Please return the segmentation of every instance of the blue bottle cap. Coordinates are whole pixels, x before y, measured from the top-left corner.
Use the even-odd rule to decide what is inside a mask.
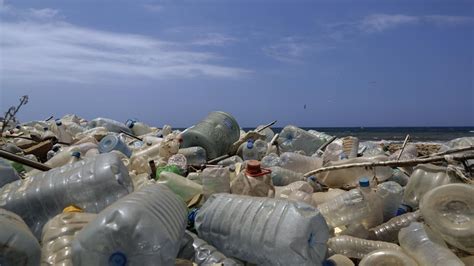
[[[71,156],[78,158],[82,157],[81,156],[80,152],[76,151],[72,152]]]
[[[137,122],[131,119],[128,119],[126,122],[126,126],[129,128],[133,128],[135,123]]]
[[[308,176],[308,181],[316,181],[316,177],[314,176],[310,176],[309,178]]]
[[[192,208],[188,214],[188,223],[193,224],[194,224],[195,219],[197,214],[199,210],[200,209],[194,208],[193,209]]]
[[[61,126],[62,125],[62,121],[58,119],[58,120],[55,121],[55,122],[57,126]]]
[[[359,186],[362,187],[369,187],[370,185],[369,179],[366,177],[361,177],[359,180]]]
[[[247,144],[247,148],[250,149],[254,148],[253,147],[253,141],[249,140],[248,140]]]
[[[127,263],[127,258],[125,254],[119,251],[115,252],[109,257],[108,264],[110,266],[125,266]]]
[[[323,262],[322,266],[336,266],[336,264],[333,260],[329,259],[328,259],[324,261]]]

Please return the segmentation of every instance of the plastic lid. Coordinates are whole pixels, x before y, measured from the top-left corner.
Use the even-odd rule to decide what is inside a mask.
[[[55,121],[57,126],[61,126],[62,125],[62,121],[61,120],[57,120]]]
[[[133,128],[136,121],[130,119],[126,121],[126,126],[129,128]]]
[[[366,177],[361,177],[359,180],[359,186],[362,187],[369,187],[370,185],[369,179]]]
[[[43,130],[46,131],[50,128],[47,127],[43,127]]]
[[[307,178],[309,179],[308,180],[312,181],[316,181],[316,177],[315,176],[311,176]]]
[[[329,259],[328,259],[324,261],[323,262],[322,266],[336,266],[336,264],[333,260]]]
[[[83,209],[75,205],[71,205],[63,209],[63,213],[79,212],[83,212]]]
[[[75,151],[71,153],[71,156],[78,158],[82,157],[81,156],[80,152],[76,151]]]
[[[253,141],[249,140],[248,140],[247,144],[247,148],[250,149],[254,148],[253,147]]]
[[[246,174],[250,176],[255,177],[262,176],[271,173],[271,170],[269,169],[262,169],[261,166],[260,162],[256,160],[249,160],[247,163],[246,170]]]
[[[125,266],[127,262],[127,258],[125,254],[119,251],[118,252],[114,252],[111,256],[110,254],[109,260],[108,262],[109,266]]]

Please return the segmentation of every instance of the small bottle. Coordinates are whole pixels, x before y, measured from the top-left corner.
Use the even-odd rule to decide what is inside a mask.
[[[327,243],[329,248],[332,253],[345,255],[350,258],[355,258],[360,259],[369,253],[375,250],[382,249],[389,249],[394,250],[401,251],[401,249],[398,245],[391,243],[379,241],[375,241],[344,235],[330,238]]]
[[[370,229],[374,234],[376,239],[381,241],[392,242],[396,242],[398,239],[398,233],[402,228],[407,227],[411,223],[417,221],[421,218],[421,214],[419,210],[414,212],[411,212],[397,216],[382,224]]]
[[[383,221],[383,205],[381,198],[371,189],[369,179],[365,177],[361,177],[359,181],[360,189],[364,195],[364,200],[368,203],[369,211],[367,215],[362,219],[361,224],[365,226],[366,229],[369,229],[382,223]]]

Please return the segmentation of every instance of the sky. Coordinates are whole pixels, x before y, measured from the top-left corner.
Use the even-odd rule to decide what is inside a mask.
[[[58,118],[71,112],[87,119],[107,117],[123,122],[130,118],[157,126],[168,124],[178,127],[186,127],[196,123],[214,109],[231,113],[244,128],[279,120],[276,126],[294,125],[312,127],[431,126],[474,126],[474,1],[421,1],[417,0],[381,1],[311,1],[215,0],[211,1],[71,0],[66,1],[0,0],[0,112],[5,112],[10,106],[18,104],[21,95],[29,95],[29,101],[18,114],[20,121],[41,120],[53,115]]]

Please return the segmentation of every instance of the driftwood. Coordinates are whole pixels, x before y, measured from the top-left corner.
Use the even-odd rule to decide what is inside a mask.
[[[402,146],[401,150],[398,156],[397,155],[397,160],[399,160],[400,159],[405,148],[409,140],[410,136],[411,135],[407,134]]]
[[[34,161],[7,151],[0,149],[0,157],[2,157],[9,160],[23,164],[42,171],[47,171],[53,168],[50,167],[50,166]]]
[[[377,162],[373,162],[355,163],[342,165],[323,167],[309,172],[303,175],[306,177],[323,172],[357,167],[369,167],[369,168],[381,166],[395,167],[412,166],[416,166],[414,165],[429,163],[442,161],[446,161],[446,158],[441,155],[439,156],[434,156],[427,158],[420,158],[408,160],[403,160],[399,161],[397,160]],[[472,159],[474,159],[474,152],[469,154],[461,155],[453,155],[450,159],[458,161],[462,161]]]

